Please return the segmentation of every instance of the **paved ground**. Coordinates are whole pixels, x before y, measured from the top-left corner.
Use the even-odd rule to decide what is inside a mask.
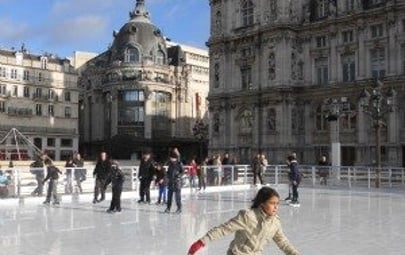
[[[238,210],[249,207],[251,199],[254,195],[255,189],[235,191],[209,192],[201,195],[184,195],[184,209],[181,215],[163,214],[164,207],[155,205],[139,205],[132,199],[125,199],[123,203],[124,211],[116,215],[105,214],[109,202],[94,205],[90,204],[90,195],[64,202],[58,207],[45,207],[36,201],[18,205],[0,200],[0,255],[32,254],[67,255],[79,254],[94,255],[166,254],[173,255],[186,254],[188,246],[211,227],[222,222],[235,215]],[[379,192],[315,189],[301,189],[301,208],[292,208],[285,204],[281,206],[279,214],[282,219],[284,230],[292,242],[303,254],[310,255],[401,255],[405,254],[405,191]],[[210,255],[225,254],[230,238],[210,243],[200,254]],[[282,254],[275,245],[270,244],[264,254]],[[280,188],[283,198],[286,192],[285,188]]]

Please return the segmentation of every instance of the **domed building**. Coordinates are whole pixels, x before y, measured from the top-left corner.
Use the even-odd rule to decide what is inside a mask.
[[[105,52],[87,62],[79,77],[79,85],[82,89],[80,107],[81,149],[87,154],[95,155],[101,150],[109,150],[114,157],[121,158],[127,158],[136,154],[139,158],[141,151],[151,150],[160,157],[165,157],[169,147],[177,146],[190,153],[197,155],[199,148],[193,129],[195,122],[205,117],[206,107],[205,99],[208,93],[209,85],[208,65],[209,61],[207,51],[194,48],[181,46],[168,41],[151,21],[150,14],[146,9],[144,0],[137,0],[135,9],[130,14],[130,20],[118,31],[113,32],[114,40],[110,48]],[[198,64],[204,71],[203,84],[197,83],[192,73]],[[192,63],[191,56],[200,56],[200,64]]]

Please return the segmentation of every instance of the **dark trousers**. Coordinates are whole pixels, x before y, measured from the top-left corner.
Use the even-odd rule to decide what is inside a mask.
[[[35,189],[32,193],[32,195],[35,195],[42,196],[43,192],[43,184],[44,176],[41,172],[41,174],[36,174],[37,187]]]
[[[50,179],[48,183],[48,186],[46,198],[46,202],[50,202],[52,197],[54,202],[59,202],[57,191],[57,187],[58,181],[57,179]]]
[[[257,176],[259,179],[261,184],[263,184],[262,173],[262,171],[255,171],[254,173],[253,180],[253,184],[256,184],[257,180]]]
[[[146,202],[150,202],[150,191],[151,179],[141,179],[140,184],[140,199],[141,201],[145,201],[145,196],[146,198]]]
[[[296,184],[292,183],[291,186],[292,184],[292,192],[293,198],[292,196],[292,201],[298,201],[299,196],[298,189],[299,185],[297,182]]]
[[[94,194],[94,200],[98,200],[99,193],[100,195],[101,193],[101,199],[99,200],[104,200],[105,198],[105,191],[106,189],[105,184],[106,180],[104,179],[97,178],[95,183]]]
[[[168,195],[167,208],[170,210],[172,204],[173,194],[174,193],[175,193],[175,197],[177,208],[177,209],[181,209],[182,208],[181,199],[181,189],[179,188],[171,188],[169,187],[168,191]]]
[[[121,195],[123,187],[123,183],[121,182],[117,183],[113,183],[112,188],[112,198],[109,210],[115,210],[120,211],[121,209]]]
[[[202,187],[205,191],[206,187],[205,176],[200,174],[198,177],[199,184],[199,188],[201,191]]]
[[[159,184],[159,190],[158,203],[163,202],[161,201],[166,202],[166,197],[167,189],[166,184]]]

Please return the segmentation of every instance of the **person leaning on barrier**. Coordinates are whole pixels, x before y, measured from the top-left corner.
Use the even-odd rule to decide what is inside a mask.
[[[74,175],[74,176],[76,183],[77,188],[78,188],[80,193],[84,192],[83,191],[82,188],[81,183],[86,180],[87,171],[84,167],[84,161],[79,153],[77,153],[74,155],[73,162],[75,166]]]
[[[38,156],[36,160],[30,164],[30,172],[35,175],[36,180],[37,182],[37,186],[31,194],[33,196],[42,196],[43,194],[43,190],[44,170],[44,160],[46,159],[46,155],[44,154],[40,155],[42,156]]]
[[[57,188],[59,176],[59,174],[63,173],[55,166],[54,165],[50,159],[45,160],[45,164],[47,168],[47,174],[44,180],[43,179],[43,184],[45,184],[45,182],[49,180],[48,184],[48,188],[47,192],[46,199],[42,204],[49,205],[52,197],[53,201],[53,204],[56,205],[60,203],[59,198],[57,192]]]

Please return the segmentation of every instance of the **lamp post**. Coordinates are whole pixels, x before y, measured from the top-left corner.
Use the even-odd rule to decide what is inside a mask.
[[[341,115],[346,113],[350,111],[350,103],[346,97],[339,98],[329,98],[324,101],[326,113],[327,111],[326,118],[330,124],[330,129],[331,151],[331,155],[332,153],[331,160],[332,166],[341,166],[341,148],[339,136],[339,119]]]
[[[376,146],[375,149],[376,165],[375,171],[376,169],[375,187],[379,189],[381,182],[381,130],[383,123],[384,118],[386,114],[392,111],[392,102],[391,98],[383,95],[382,90],[384,84],[379,80],[375,80],[372,85],[372,89],[371,94],[365,91],[363,98],[365,99],[362,104],[363,112],[369,115],[373,121],[373,125],[375,133],[375,142]]]
[[[193,130],[193,136],[198,140],[199,144],[199,157],[201,161],[203,160],[202,156],[203,150],[203,146],[204,142],[207,138],[208,134],[208,125],[203,122],[203,120],[199,119],[197,119],[192,130]]]

